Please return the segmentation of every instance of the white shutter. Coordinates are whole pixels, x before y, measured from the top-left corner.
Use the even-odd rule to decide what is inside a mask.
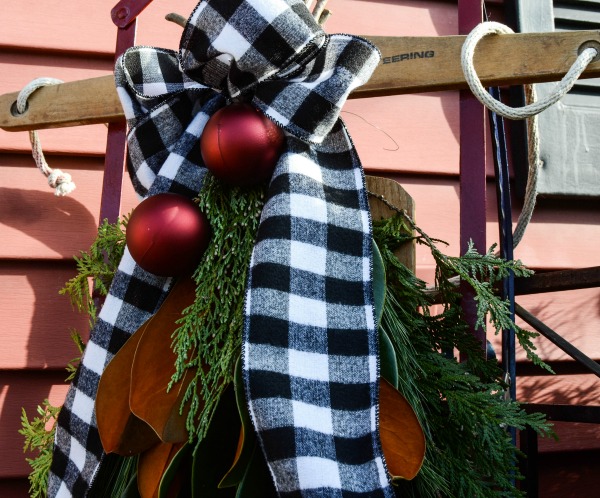
[[[600,196],[600,79],[592,79],[579,81],[572,90],[561,101],[539,115],[541,155],[543,167],[540,173],[538,190],[541,196],[574,196],[595,197]],[[521,32],[535,32],[581,30],[600,30],[600,0],[518,0],[518,27]],[[539,97],[543,98],[552,91],[557,83],[546,83],[536,85]]]

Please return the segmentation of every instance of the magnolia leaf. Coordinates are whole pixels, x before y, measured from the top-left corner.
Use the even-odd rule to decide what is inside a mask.
[[[380,379],[380,396],[379,427],[382,446],[388,469],[393,479],[400,479],[411,480],[417,475],[423,463],[425,452],[425,435],[413,409],[403,396],[386,380]]]
[[[238,485],[243,478],[252,456],[253,451],[257,441],[246,402],[243,382],[242,361],[240,356],[236,362],[233,382],[237,407],[241,422],[240,433],[236,452],[233,463],[217,487],[222,488]]]
[[[139,453],[155,445],[159,440],[156,434],[149,425],[132,413],[129,404],[129,399],[131,380],[131,367],[136,349],[145,329],[145,324],[134,333],[108,364],[100,379],[95,402],[97,425],[104,452],[128,456]]]
[[[233,386],[229,384],[221,396],[213,418],[204,438],[200,442],[194,452],[192,468],[192,498],[231,496],[234,492],[230,489],[218,489],[220,479],[230,468],[232,457],[235,453],[241,424],[236,407],[236,401]]]
[[[380,365],[380,375],[395,387],[398,387],[398,370],[396,354],[389,336],[385,333],[381,326],[379,326],[379,343]],[[374,306],[378,324],[380,324],[383,313],[385,301],[386,283],[386,276],[384,262],[378,247],[373,239],[373,278]]]
[[[373,276],[372,278],[373,282],[374,304],[375,312],[377,320],[377,323],[380,323],[383,312],[385,299],[386,278],[384,262],[379,249],[374,240],[372,241],[373,253]]]
[[[379,343],[380,365],[380,376],[391,384],[394,388],[398,388],[399,376],[398,367],[396,354],[389,336],[384,332],[382,328],[379,328]]]
[[[238,486],[235,498],[254,498],[258,497],[265,498],[276,498],[277,494],[273,482],[273,480],[259,444],[255,444],[249,465],[248,465],[243,479]]]
[[[157,498],[170,498],[178,496],[179,490],[182,486],[182,476],[185,477],[186,471],[190,471],[186,464],[190,460],[192,447],[190,443],[188,442],[181,445],[172,445],[180,447],[170,460],[167,467],[162,473],[159,485]]]
[[[168,468],[172,460],[184,445],[184,443],[161,443],[144,452],[139,456],[137,474],[137,482],[139,493],[142,498],[157,498],[160,485],[163,475]]]
[[[186,429],[186,413],[180,414],[180,408],[186,388],[193,375],[189,373],[167,393],[167,387],[175,371],[175,363],[177,356],[171,349],[172,334],[179,326],[176,322],[181,318],[183,310],[194,302],[196,294],[196,283],[189,277],[182,277],[176,283],[155,315],[146,322],[145,332],[136,349],[131,370],[131,387],[129,401],[132,413],[150,425],[163,442],[178,443],[188,440],[188,433]]]

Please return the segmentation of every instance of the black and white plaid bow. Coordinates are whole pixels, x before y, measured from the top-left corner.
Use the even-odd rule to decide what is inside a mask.
[[[301,0],[207,0],[197,5],[184,30],[179,52],[140,46],[127,51],[116,66],[116,84],[128,121],[129,170],[135,189],[142,197],[168,191],[194,196],[200,190],[205,173],[198,141],[210,116],[234,98],[245,98],[288,132],[285,149],[273,174],[252,257],[246,296],[243,359],[246,392],[252,418],[280,496],[393,496],[378,435],[378,349],[372,290],[371,224],[361,163],[338,113],[351,90],[367,80],[379,61],[379,51],[365,40],[347,35],[325,35]],[[80,368],[61,411],[50,478],[49,497],[85,496],[103,455],[95,420],[94,401],[100,375],[121,346],[159,307],[171,287],[171,279],[156,277],[139,268],[126,251],[92,334]]]

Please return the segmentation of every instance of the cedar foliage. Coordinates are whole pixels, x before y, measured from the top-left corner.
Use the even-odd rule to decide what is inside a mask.
[[[32,469],[28,477],[30,485],[30,497],[33,498],[45,497],[48,484],[49,472],[52,459],[53,444],[55,431],[54,429],[60,408],[52,406],[47,398],[37,408],[37,412],[38,416],[29,420],[24,408],[22,409],[21,422],[22,427],[18,432],[25,438],[24,451],[31,451],[36,452],[35,458],[25,458]],[[50,424],[51,429],[47,429]]]
[[[58,293],[62,295],[68,294],[72,305],[79,311],[88,314],[90,328],[95,324],[98,310],[93,297],[105,297],[125,248],[125,232],[127,217],[112,224],[105,219],[98,229],[98,233],[88,252],[81,251],[79,256],[75,256],[77,275],[69,280]],[[47,497],[48,476],[51,464],[56,422],[61,407],[55,407],[46,399],[37,408],[37,416],[29,420],[26,411],[22,409],[20,434],[25,438],[24,452],[31,451],[36,456],[26,459],[32,470],[28,477],[30,486],[30,498]],[[70,361],[66,367],[68,373],[67,382],[73,379],[85,346],[80,334],[75,330],[71,330],[71,337],[79,351],[80,356]],[[88,283],[93,280],[93,294]]]
[[[193,377],[186,390],[181,409],[188,403],[190,407],[186,422],[191,442],[195,440],[197,448],[205,435],[222,393],[233,380],[234,364],[240,353],[242,338],[244,296],[250,258],[265,197],[265,185],[250,189],[228,186],[211,175],[207,174],[199,195],[199,207],[207,217],[212,231],[210,243],[193,277],[197,285],[195,302],[183,311],[178,328],[174,333],[172,347],[177,356],[175,365],[176,371],[169,385],[170,390],[188,371]]]
[[[427,443],[426,457],[420,473],[413,481],[400,481],[395,483],[401,496],[427,497],[464,496],[491,497],[524,496],[515,486],[513,478],[519,479],[516,451],[507,427],[522,429],[528,426],[545,436],[552,433],[542,414],[527,414],[518,403],[507,398],[505,393],[508,386],[502,381],[503,372],[496,361],[488,361],[484,356],[481,346],[471,333],[460,308],[460,294],[449,279],[458,276],[473,287],[478,309],[477,326],[485,326],[486,313],[496,331],[509,327],[514,331],[530,357],[540,364],[530,340],[533,333],[518,328],[510,318],[509,304],[494,293],[493,284],[511,272],[518,276],[531,274],[519,261],[506,261],[493,255],[493,248],[484,255],[478,254],[471,244],[463,257],[449,257],[440,252],[433,240],[417,227],[404,212],[374,225],[374,237],[383,256],[387,278],[386,301],[380,326],[390,338],[396,352],[399,372],[399,390],[413,407],[423,427]],[[392,252],[401,244],[412,239],[413,230],[417,232],[416,240],[430,249],[436,262],[436,285],[442,305],[440,314],[434,312],[432,295],[426,289],[425,284],[396,259]],[[467,361],[459,362],[456,357],[460,352],[466,355]]]
[[[77,268],[77,275],[68,281],[63,289],[58,292],[62,295],[68,294],[72,304],[78,311],[87,313],[90,318],[90,329],[94,326],[98,312],[94,296],[107,296],[109,287],[123,254],[126,245],[125,234],[128,218],[126,217],[122,220],[118,219],[114,224],[105,219],[99,227],[97,236],[88,252],[81,251],[79,256],[74,256]],[[90,291],[90,279],[93,283]]]
[[[494,256],[493,248],[482,256],[472,247],[461,257],[447,257],[435,245],[441,242],[427,236],[401,211],[397,216],[374,225],[374,237],[382,253],[387,275],[386,299],[380,326],[390,338],[396,352],[399,374],[399,389],[413,407],[423,427],[427,441],[426,459],[418,476],[412,481],[395,481],[399,496],[418,497],[474,496],[483,497],[524,496],[515,486],[512,477],[519,478],[516,462],[517,454],[506,428],[529,426],[542,435],[552,434],[550,427],[541,414],[526,414],[517,403],[506,398],[502,374],[497,362],[484,360],[480,346],[469,331],[459,305],[461,295],[450,279],[458,276],[474,289],[478,310],[478,326],[485,326],[486,315],[496,330],[512,329],[531,360],[543,366],[530,339],[536,334],[517,327],[510,318],[508,303],[495,294],[493,284],[511,272],[521,276],[531,273],[518,261],[508,262]],[[207,177],[198,202],[209,218],[214,233],[207,254],[194,276],[197,284],[197,301],[184,312],[172,345],[178,356],[177,375],[200,365],[211,365],[208,370],[199,368],[186,402],[193,404],[188,426],[191,440],[201,441],[223,390],[231,381],[233,363],[240,353],[244,295],[248,264],[264,199],[264,191],[260,189],[244,194]],[[77,257],[78,276],[69,281],[61,292],[69,294],[75,307],[90,314],[90,324],[95,322],[97,309],[90,295],[88,279],[94,278],[96,293],[105,296],[124,249],[126,219],[113,225],[104,222],[90,251]],[[37,458],[27,459],[32,467],[30,479],[32,497],[45,497],[54,436],[54,425],[59,409],[46,401],[38,409],[38,416],[30,422],[23,411],[21,434],[25,436],[25,448],[39,452]],[[443,305],[440,313],[434,313],[432,297],[420,280],[394,257],[392,251],[399,245],[413,238],[412,232],[417,231],[416,241],[430,248],[436,263],[436,286]],[[132,477],[131,459],[117,458],[95,488],[107,491],[125,487]],[[460,352],[467,355],[467,361],[460,363],[454,356]]]

